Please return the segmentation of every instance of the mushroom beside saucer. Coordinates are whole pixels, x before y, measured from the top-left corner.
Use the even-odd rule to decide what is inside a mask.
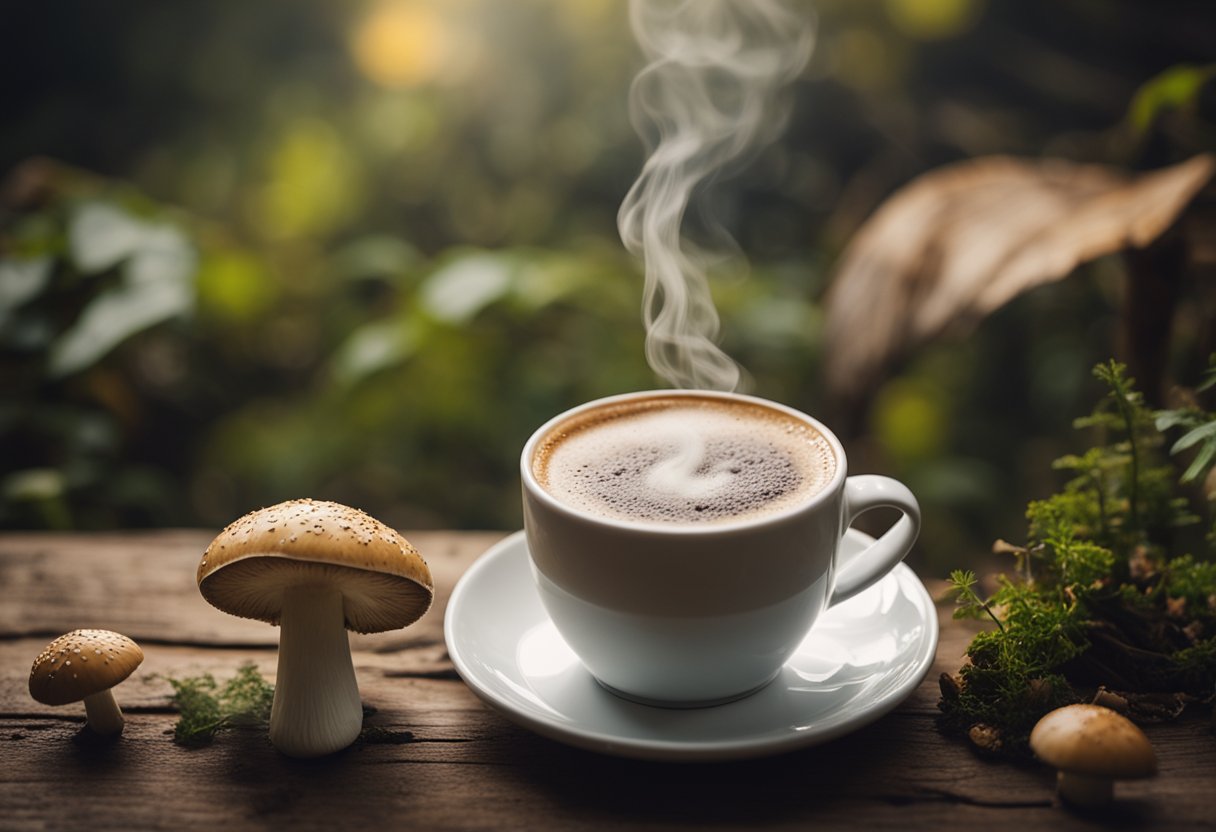
[[[1102,806],[1112,801],[1114,781],[1149,777],[1157,774],[1157,758],[1149,740],[1134,723],[1112,709],[1090,704],[1073,704],[1048,712],[1035,726],[1030,735],[1030,746],[1039,759],[1058,770],[1057,783],[1059,796],[1068,803],[1085,808]]]
[[[417,550],[398,533],[363,512],[338,503],[305,499],[288,501],[249,513],[223,530],[205,551],[196,574],[201,594],[212,606],[234,615],[266,621],[281,628],[275,689],[270,722],[270,740],[278,750],[291,757],[314,757],[336,752],[352,744],[362,729],[362,708],[346,630],[370,633],[402,628],[422,617],[433,599],[433,581],[429,568]]]
[[[141,648],[133,640],[119,633],[98,629],[82,629],[70,632],[52,641],[34,661],[29,678],[29,690],[32,697],[43,705],[59,706],[83,700],[86,712],[86,727],[99,737],[116,736],[123,731],[124,720],[111,689],[122,682],[142,663],[144,656]]]

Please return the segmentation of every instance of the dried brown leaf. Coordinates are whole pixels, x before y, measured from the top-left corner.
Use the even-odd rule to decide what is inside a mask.
[[[1116,168],[1054,160],[1030,161],[1004,157],[988,157],[954,164],[923,175],[891,196],[858,232],[842,257],[826,303],[827,379],[833,391],[848,396],[867,387],[890,359],[954,326],[967,328],[1026,290],[1068,276],[1079,264],[1120,250],[1145,247],[1167,230],[1216,171],[1216,157],[1204,154],[1172,167],[1133,177]]]

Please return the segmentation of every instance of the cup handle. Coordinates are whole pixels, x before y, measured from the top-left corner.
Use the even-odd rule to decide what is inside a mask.
[[[875,475],[859,475],[846,478],[844,498],[844,528],[848,527],[861,514],[873,508],[890,507],[900,510],[904,514],[891,528],[864,550],[842,564],[828,606],[832,606],[853,596],[872,586],[898,564],[910,551],[918,535],[921,519],[919,504],[912,492],[901,483],[888,477]]]

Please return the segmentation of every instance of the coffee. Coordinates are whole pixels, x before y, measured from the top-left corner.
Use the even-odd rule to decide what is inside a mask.
[[[530,462],[538,483],[560,502],[593,515],[625,521],[688,524],[733,522],[764,517],[805,501],[829,486],[836,472],[836,457],[828,440],[808,422],[774,408],[751,402],[695,396],[657,396],[609,404],[574,415],[544,435]]]

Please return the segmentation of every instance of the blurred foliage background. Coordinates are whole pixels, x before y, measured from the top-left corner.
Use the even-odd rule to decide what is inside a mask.
[[[528,434],[551,414],[588,398],[657,385],[642,356],[641,276],[616,239],[615,211],[643,161],[627,112],[628,85],[641,60],[617,0],[289,0],[104,4],[70,1],[12,6],[1,29],[0,234],[0,527],[65,529],[224,524],[254,507],[301,495],[349,502],[400,528],[518,528],[517,454]],[[836,257],[862,220],[897,187],[944,163],[991,154],[1059,157],[1147,170],[1215,147],[1216,95],[1210,70],[1216,15],[1208,2],[930,0],[815,1],[816,53],[795,90],[795,110],[786,134],[742,173],[708,192],[751,264],[718,276],[724,347],[751,372],[753,392],[826,416],[845,439],[853,472],[880,471],[903,478],[923,499],[926,522],[918,559],[938,570],[1021,530],[1024,502],[1058,484],[1049,461],[1082,445],[1069,426],[1099,395],[1090,367],[1117,351],[1122,261],[1103,257],[1063,283],[1033,291],[996,313],[968,340],[940,342],[914,354],[858,407],[842,408],[822,390],[822,298]],[[1206,358],[1193,348],[1211,322],[1211,264],[1200,264],[1172,336],[1171,373],[1193,381]]]

